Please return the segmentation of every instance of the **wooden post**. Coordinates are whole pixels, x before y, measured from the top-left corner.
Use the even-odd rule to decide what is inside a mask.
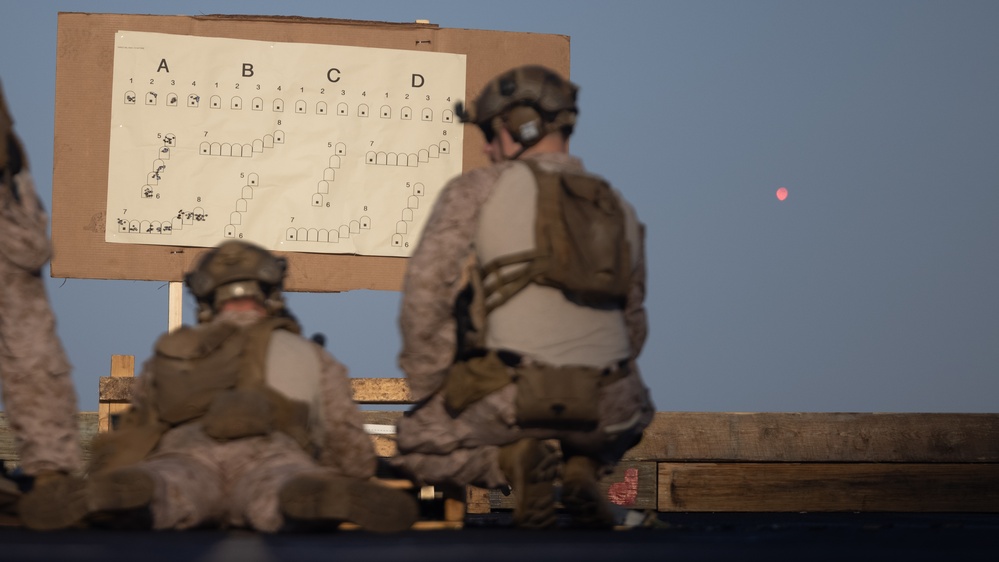
[[[98,432],[104,432],[109,431],[110,427],[111,416],[125,410],[129,407],[129,403],[125,402],[115,403],[100,401],[98,415]],[[111,360],[111,371],[110,376],[113,378],[130,377],[134,377],[134,356],[130,355],[112,355]]]
[[[169,281],[168,314],[168,331],[172,332],[183,324],[183,285],[181,282]]]

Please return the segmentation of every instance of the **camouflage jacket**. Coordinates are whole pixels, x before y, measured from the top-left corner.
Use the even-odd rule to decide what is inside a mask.
[[[407,377],[416,401],[428,398],[443,384],[446,371],[454,359],[457,342],[457,332],[454,306],[456,298],[465,285],[463,269],[475,251],[473,243],[479,222],[479,211],[492,194],[497,180],[515,162],[504,162],[463,174],[448,183],[436,202],[416,248],[410,259],[404,283],[399,323],[402,335],[402,348],[398,361]],[[639,355],[647,335],[647,317],[644,305],[646,278],[644,247],[631,249],[637,257],[624,313],[633,360]],[[544,166],[583,172],[583,164],[568,154],[548,153],[530,156]]]

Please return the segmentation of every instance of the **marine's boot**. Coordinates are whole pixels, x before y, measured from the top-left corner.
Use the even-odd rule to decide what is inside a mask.
[[[13,481],[1,475],[0,476],[0,514],[11,515],[15,513],[17,504],[22,495],[16,483]]]
[[[17,512],[19,501],[23,495],[16,482],[6,477],[1,467],[0,470],[0,526],[16,525],[20,523]]]
[[[82,478],[58,471],[44,471],[35,476],[31,490],[24,494],[18,503],[18,510],[22,523],[27,527],[34,530],[54,530],[72,527],[81,523],[87,512],[84,484]]]
[[[155,493],[155,480],[147,471],[137,467],[126,467],[92,475],[89,479],[86,488],[86,504],[89,512],[88,519],[94,525],[119,529],[146,529],[152,526],[152,518],[150,509]]]
[[[562,491],[561,500],[566,510],[570,515],[572,525],[576,527],[593,528],[611,528],[615,523],[615,518],[609,501],[599,486],[597,477],[599,466],[595,460],[584,456],[571,456],[566,461],[562,481]]]
[[[392,488],[370,481],[324,474],[308,474],[293,478],[282,487],[279,493],[279,505],[282,512],[291,522],[316,523],[352,522],[364,529],[376,532],[401,532],[412,526],[419,514],[417,502],[413,496],[402,490]]]
[[[523,439],[514,443],[501,447],[499,451],[499,465],[517,497],[517,501],[513,515],[514,526],[524,528],[541,529],[553,526],[556,521],[556,515],[554,493],[554,481],[558,475],[559,465],[559,456],[553,447],[537,439]]]

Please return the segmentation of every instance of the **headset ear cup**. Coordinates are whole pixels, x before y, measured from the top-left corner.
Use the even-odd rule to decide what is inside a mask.
[[[535,144],[544,136],[543,123],[540,115],[533,107],[527,106],[518,106],[511,109],[506,115],[504,120],[507,128],[514,140],[523,146],[528,147]]]

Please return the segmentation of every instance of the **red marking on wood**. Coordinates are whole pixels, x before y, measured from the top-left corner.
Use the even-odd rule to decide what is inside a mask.
[[[639,472],[637,468],[629,468],[625,470],[624,481],[611,484],[608,490],[608,499],[613,503],[620,506],[628,506],[633,505],[638,495],[638,476]]]

